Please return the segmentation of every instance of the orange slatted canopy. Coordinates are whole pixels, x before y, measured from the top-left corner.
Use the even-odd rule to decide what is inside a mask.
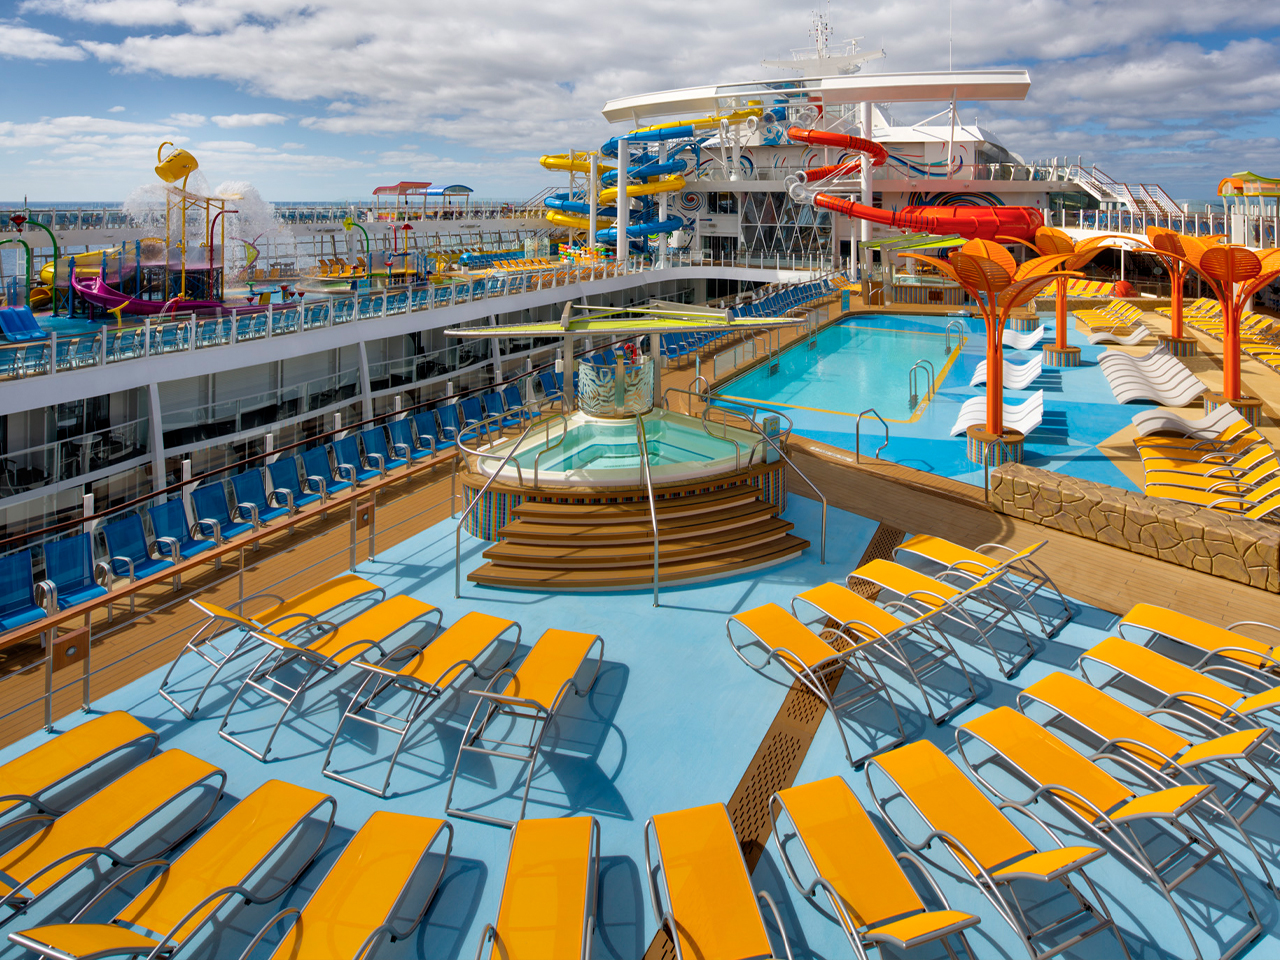
[[[515,825],[496,928],[497,932],[494,956],[507,960],[541,960],[558,957],[575,957],[581,955],[585,913],[590,902],[589,881],[592,844],[592,820],[589,816],[557,819],[524,820]]]

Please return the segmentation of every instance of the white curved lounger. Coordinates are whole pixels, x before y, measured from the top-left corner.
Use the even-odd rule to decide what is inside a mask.
[[[1040,390],[1033,394],[1023,403],[1015,405],[1005,402],[1004,407],[1003,418],[1006,428],[1017,430],[1025,435],[1035,430],[1042,423],[1044,408],[1044,392]],[[958,417],[950,432],[953,436],[963,433],[968,427],[982,425],[986,420],[986,396],[972,397],[963,403]]]
[[[1159,410],[1145,411],[1133,417],[1132,421],[1136,428],[1139,436],[1147,436],[1160,431],[1177,432],[1185,436],[1200,439],[1212,439],[1217,437],[1229,426],[1244,419],[1235,409],[1224,404],[1205,417],[1195,420],[1189,420],[1169,411]]]
[[[1046,326],[1042,324],[1035,329],[1026,333],[1020,333],[1007,328],[1002,331],[1002,346],[1011,347],[1017,350],[1027,350],[1039,343],[1045,338]]]
[[[1170,355],[1156,356],[1146,360],[1141,360],[1122,353],[1107,350],[1098,361],[1105,374],[1123,376],[1127,374],[1139,376],[1157,385],[1179,384],[1186,381],[1191,372],[1179,359]]]
[[[1152,400],[1164,406],[1184,406],[1207,391],[1208,387],[1188,371],[1185,378],[1163,382],[1154,382],[1136,369],[1103,369],[1117,403],[1127,403],[1136,400]]]
[[[1133,331],[1126,335],[1121,335],[1111,331],[1106,331],[1090,334],[1087,341],[1092,345],[1104,343],[1114,343],[1127,346],[1135,345],[1150,336],[1151,332],[1145,325],[1138,323]]]
[[[1020,390],[1025,389],[1040,376],[1043,370],[1043,355],[1038,354],[1025,364],[1016,364],[1007,360],[1003,360],[1003,374],[1004,384],[1007,388]],[[986,382],[987,376],[987,361],[983,360],[979,364],[970,382],[970,386],[977,386]]]

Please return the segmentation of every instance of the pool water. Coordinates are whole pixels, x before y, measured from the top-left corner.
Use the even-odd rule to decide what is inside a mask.
[[[932,375],[940,375],[950,356],[946,351],[946,338],[941,326],[935,331],[899,328],[904,322],[893,316],[865,316],[820,330],[812,349],[804,340],[782,353],[775,365],[762,364],[717,391],[722,396],[753,401],[767,406],[804,408],[853,416],[872,407],[888,419],[908,419],[916,408],[910,403],[909,370],[922,358],[932,364],[933,374],[923,369],[916,375],[919,400],[924,398]],[[952,353],[958,350],[957,337],[951,336]]]
[[[634,421],[629,419],[617,423],[592,421],[576,424],[566,434],[563,443],[548,450],[538,462],[538,471],[563,472],[588,469],[640,471],[640,460]],[[651,468],[680,463],[704,463],[735,454],[734,443],[705,434],[699,426],[664,418],[645,418],[646,448]],[[524,470],[531,470],[543,445],[540,441],[536,447],[520,451],[514,458]]]

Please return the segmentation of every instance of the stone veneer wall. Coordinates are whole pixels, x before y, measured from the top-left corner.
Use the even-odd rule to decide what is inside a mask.
[[[1245,584],[1280,593],[1280,526],[1240,518],[1160,498],[1155,498],[1021,464],[1006,464],[991,472],[991,505],[997,512]]]

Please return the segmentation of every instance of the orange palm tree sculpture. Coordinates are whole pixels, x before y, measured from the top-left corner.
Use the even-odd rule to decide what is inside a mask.
[[[1036,230],[1033,243],[1020,242],[1036,251],[1041,256],[1065,255],[1069,258],[1061,264],[1066,270],[1077,271],[1106,249],[1104,243],[1111,235],[1098,236],[1077,243],[1063,231],[1052,227],[1042,227]],[[1055,316],[1055,349],[1061,353],[1067,349],[1067,275],[1063,274],[1056,279]],[[1016,238],[1000,237],[1003,242],[1014,242]]]
[[[1146,230],[1149,245],[1137,247],[1136,252],[1148,253],[1158,257],[1168,271],[1172,285],[1170,310],[1171,336],[1176,339],[1183,339],[1183,289],[1185,280],[1192,270],[1191,260],[1193,251],[1204,252],[1211,244],[1197,238],[1183,235],[1169,229],[1149,225]]]
[[[1075,254],[1057,254],[1030,259],[1019,266],[1007,249],[995,241],[976,239],[967,242],[946,261],[933,257],[904,252],[897,255],[929,263],[966,290],[978,304],[985,323],[987,339],[987,376],[986,431],[996,436],[1003,436],[1003,370],[1002,337],[1005,322],[1013,309],[1026,304],[1047,286],[1062,277],[1079,275],[1060,270]]]
[[[1206,245],[1194,238],[1182,237],[1188,254],[1186,260],[1211,288],[1222,309],[1224,397],[1228,400],[1241,400],[1240,360],[1240,322],[1246,304],[1255,293],[1280,277],[1280,249],[1272,249],[1258,253],[1244,246],[1226,245]]]

